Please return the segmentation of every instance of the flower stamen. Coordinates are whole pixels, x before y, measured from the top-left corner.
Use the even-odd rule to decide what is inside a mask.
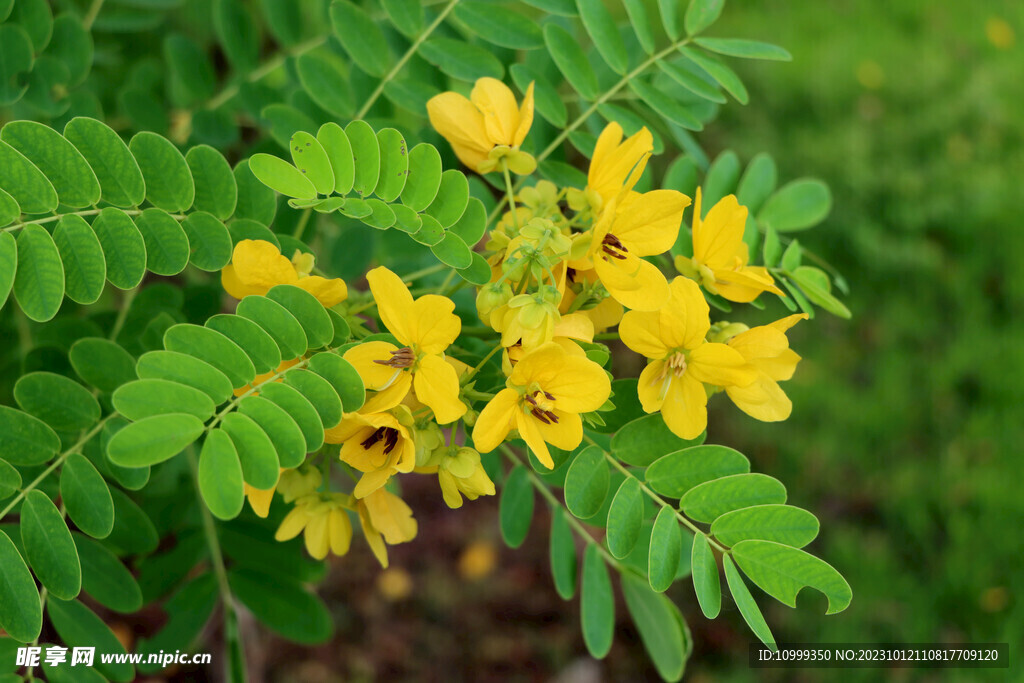
[[[605,235],[602,241],[602,251],[606,254],[616,259],[623,260],[627,258],[625,254],[628,253],[628,249],[624,246],[618,238],[610,233]]]
[[[389,359],[381,360],[374,360],[373,362],[379,364],[400,369],[411,367],[414,363],[416,358],[415,354],[411,348],[407,346],[390,352],[391,356]]]

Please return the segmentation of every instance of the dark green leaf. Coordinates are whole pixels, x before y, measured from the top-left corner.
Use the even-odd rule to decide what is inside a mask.
[[[126,653],[125,648],[110,629],[94,612],[77,600],[67,602],[57,599],[50,599],[47,603],[47,615],[66,646],[73,647],[94,647],[96,651],[115,655]],[[134,679],[134,666],[129,663],[103,663],[96,656],[95,665],[99,671],[112,680],[125,683]]]
[[[289,640],[304,644],[318,644],[329,640],[333,632],[333,623],[329,612],[321,600],[298,585],[280,580],[259,572],[244,569],[228,572],[232,592],[253,614],[261,623]]]
[[[113,503],[109,489],[100,474],[89,460],[82,455],[76,453],[69,456],[62,467],[60,478],[60,489],[62,501],[71,520],[84,532],[95,538],[104,538],[109,535],[113,527],[114,519]]]
[[[168,276],[180,273],[188,263],[190,248],[188,237],[179,222],[164,210],[157,208],[147,208],[136,219],[136,224],[145,241],[147,258],[146,267],[155,274]]]
[[[643,504],[643,498],[640,487],[640,483],[635,477],[627,477],[620,486],[613,499],[608,513],[606,542],[609,550],[614,557],[621,559],[629,555],[638,541],[644,513]]]
[[[578,42],[571,34],[559,25],[553,23],[549,23],[544,26],[544,36],[548,51],[559,69],[573,88],[585,99],[592,101],[598,97],[599,89],[597,78]]]
[[[582,574],[581,597],[581,627],[585,644],[590,654],[597,659],[603,659],[608,653],[612,644],[614,633],[614,599],[609,573],[597,545],[591,543],[585,548]]]
[[[194,182],[185,158],[170,141],[154,133],[143,131],[135,135],[129,143],[129,149],[134,156],[145,180],[146,190],[146,199],[156,207],[172,213],[183,211],[191,207],[195,194]]]
[[[103,200],[115,206],[124,208],[137,206],[142,203],[146,195],[146,186],[142,173],[136,160],[126,144],[121,139],[119,135],[103,122],[94,119],[78,117],[68,122],[64,130],[64,135],[83,155],[93,170],[100,184]]]
[[[274,445],[269,437],[251,417],[238,413],[228,413],[222,418],[221,427],[231,438],[240,460],[245,482],[258,489],[269,489],[274,487],[278,481],[280,465]]]
[[[420,48],[420,55],[429,62],[433,64],[446,74],[454,78],[466,81],[473,81],[485,77],[500,79],[504,73],[504,66],[490,51],[478,45],[448,38],[436,37],[425,41]]]
[[[81,569],[76,548],[64,519],[48,496],[37,490],[31,490],[25,497],[21,510],[21,532],[26,558],[40,582],[52,595],[62,599],[72,599],[81,591]]]
[[[74,208],[81,208],[95,205],[100,200],[100,186],[95,174],[83,155],[66,139],[50,127],[33,121],[13,121],[2,127],[0,138],[21,153],[43,173],[56,190],[61,203]]]
[[[700,445],[671,453],[662,457],[650,465],[645,474],[648,486],[657,493],[672,498],[680,498],[688,491],[699,484],[725,476],[750,472],[750,464],[746,457],[731,448],[717,445]]]
[[[687,440],[681,439],[671,432],[665,424],[660,414],[651,414],[636,419],[622,427],[612,438],[611,451],[614,456],[629,465],[645,467],[664,455],[689,446],[697,445],[705,439],[703,434],[695,440]]]
[[[197,476],[200,493],[213,515],[221,519],[232,519],[241,512],[244,502],[244,488],[242,470],[238,454],[230,437],[222,430],[214,430],[206,437],[199,459]]]
[[[247,396],[238,405],[238,413],[250,418],[266,433],[274,447],[281,467],[294,468],[302,463],[308,450],[302,432],[297,423],[287,412],[276,404],[261,396]]]
[[[127,614],[137,611],[142,605],[142,594],[136,579],[113,553],[101,544],[79,533],[74,533],[73,536],[80,559],[82,570],[82,590],[102,605],[117,612]]]
[[[730,56],[742,58],[785,61],[791,61],[792,57],[789,52],[779,46],[751,40],[724,38],[697,38],[694,43],[710,51]]]
[[[578,454],[568,469],[565,485],[565,499],[567,508],[578,518],[588,519],[594,516],[602,507],[608,492],[610,478],[609,467],[604,456],[604,452],[600,447],[592,445],[585,448]]]
[[[500,526],[503,539],[510,548],[518,548],[525,540],[533,517],[535,496],[527,469],[522,466],[516,466],[509,474],[501,491],[499,511]]]
[[[724,555],[723,562],[727,582],[731,594],[743,618],[756,636],[773,651],[777,651],[777,646],[769,628],[762,614],[745,583],[736,568],[731,557]]]
[[[65,279],[65,292],[68,297],[77,303],[89,305],[96,302],[102,293],[106,280],[106,265],[104,253],[100,242],[95,233],[86,221],[79,216],[73,214],[62,217],[53,234],[53,238],[63,263]]]
[[[607,9],[603,0],[576,0],[580,17],[596,48],[606,63],[618,74],[625,75],[628,70],[629,60],[625,45],[614,19]]]
[[[181,352],[207,362],[227,376],[234,388],[240,388],[250,383],[255,378],[256,372],[252,363],[243,350],[223,335],[211,329],[190,324],[179,324],[168,329],[164,336],[164,343],[167,350]]]
[[[4,532],[0,531],[0,606],[0,627],[13,639],[23,643],[33,642],[39,636],[42,623],[42,611],[39,594],[31,574],[16,546]]]
[[[178,454],[198,438],[204,430],[203,422],[193,415],[182,413],[172,413],[151,416],[130,424],[115,434],[108,444],[107,453],[112,463],[127,467],[142,467],[162,462]]]
[[[224,156],[215,149],[207,145],[200,145],[187,150],[186,160],[193,178],[195,187],[195,198],[194,205],[197,210],[208,212],[220,220],[227,220],[235,211],[238,193],[237,185],[231,168]]]
[[[472,31],[489,42],[506,48],[531,50],[543,46],[543,36],[536,22],[521,14],[497,5],[475,0],[470,0],[457,5],[454,12],[456,18],[467,26]]]
[[[813,514],[800,508],[786,505],[771,504],[750,507],[727,513],[717,518],[711,528],[711,532],[721,543],[732,546],[746,540],[762,540],[775,542],[798,548],[805,546],[817,536],[819,529],[819,522]]]
[[[803,230],[815,226],[827,217],[831,209],[831,196],[828,186],[820,180],[806,178],[790,182],[769,198],[758,215],[759,222],[763,225],[772,227],[779,232]]]
[[[0,168],[4,169],[2,189],[15,199],[24,213],[33,214],[49,213],[58,207],[58,197],[55,188],[42,172],[30,161],[12,146],[0,139]]]
[[[677,681],[681,678],[692,647],[689,634],[678,608],[666,597],[654,592],[639,578],[627,572],[622,574],[621,585],[627,608],[637,628],[645,648],[662,679],[666,681]]]
[[[392,62],[392,57],[383,33],[377,23],[370,18],[364,10],[348,0],[333,0],[330,9],[330,16],[335,35],[356,64],[364,71],[372,76],[382,77],[390,70]]]
[[[28,413],[42,420],[57,430],[70,431],[87,429],[100,419],[101,412],[99,404],[94,396],[80,384],[64,376],[48,372],[35,372],[22,376],[16,383],[14,389],[14,397],[20,407]]]
[[[577,567],[578,559],[573,534],[565,513],[560,507],[553,510],[549,546],[551,569],[556,590],[563,600],[569,600],[575,595],[577,580]]]
[[[29,466],[45,463],[59,452],[61,445],[59,437],[46,423],[26,413],[7,406],[0,405],[0,452],[5,460],[16,465]]]
[[[650,585],[653,590],[660,592],[667,590],[674,580],[676,575],[679,562],[682,543],[682,538],[675,510],[669,507],[663,507],[657,515],[652,533],[649,551],[648,568]]]
[[[687,34],[692,36],[702,32],[713,24],[719,17],[724,6],[724,0],[691,0],[685,15],[685,26]]]
[[[39,225],[32,224],[24,227],[17,238],[17,265],[13,288],[15,298],[27,317],[38,322],[45,322],[53,318],[59,309],[63,300],[65,276],[62,261],[57,247],[49,233]]]
[[[133,289],[140,283],[145,273],[147,261],[146,241],[133,220],[122,210],[111,206],[103,209],[94,221],[92,227],[100,241],[105,256],[107,278],[114,286],[124,290]]]
[[[755,505],[780,504],[786,502],[786,490],[783,484],[776,479],[759,473],[729,475],[696,486],[685,494],[680,501],[681,508],[686,515],[700,522],[711,523],[719,516],[727,512]]]
[[[224,374],[208,363],[197,358],[178,352],[159,350],[148,352],[139,358],[136,370],[140,378],[165,379],[200,389],[212,399],[215,405],[220,405],[232,395],[232,385]]]
[[[691,558],[691,573],[696,595],[702,611],[709,620],[717,617],[721,608],[721,588],[718,567],[706,535],[698,532],[694,537]]]

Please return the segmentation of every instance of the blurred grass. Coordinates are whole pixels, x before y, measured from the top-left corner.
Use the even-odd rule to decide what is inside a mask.
[[[780,177],[821,176],[832,186],[835,202],[831,218],[802,241],[841,269],[854,291],[846,301],[855,314],[851,323],[820,315],[791,334],[795,348],[806,358],[787,388],[795,407],[792,419],[780,425],[758,425],[724,405],[713,419],[711,437],[733,443],[750,454],[756,468],[784,480],[792,502],[820,513],[823,532],[811,549],[844,572],[855,592],[853,604],[845,613],[824,618],[825,601],[820,595],[801,594],[797,612],[774,604],[767,615],[779,642],[1024,642],[1024,527],[1020,445],[1024,421],[1024,230],[1020,229],[1021,180],[1024,177],[1024,3],[1010,1],[921,3],[913,0],[761,1],[729,4],[713,35],[764,38],[791,50],[794,60],[790,63],[745,63],[738,66],[751,91],[751,105],[729,106],[703,140],[715,152],[728,145],[746,159],[765,149],[779,161]],[[754,678],[737,652],[720,652],[703,661],[697,651],[690,673],[747,680]],[[979,671],[932,672],[930,680],[977,680]],[[795,679],[792,670],[777,680],[834,680],[827,671]],[[843,672],[843,679],[877,680],[879,671]],[[893,670],[893,680],[916,680],[924,671]]]

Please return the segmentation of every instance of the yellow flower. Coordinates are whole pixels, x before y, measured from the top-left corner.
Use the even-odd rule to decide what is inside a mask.
[[[431,408],[438,423],[445,424],[459,419],[468,408],[459,398],[459,380],[454,368],[446,362],[444,352],[457,337],[461,329],[461,321],[454,313],[454,303],[449,299],[436,295],[426,295],[414,300],[406,286],[396,274],[381,266],[370,271],[366,276],[384,325],[399,340],[401,347],[382,341],[365,342],[348,350],[343,356],[358,370],[368,390],[377,392],[363,408],[364,412],[384,411],[401,403],[412,386],[419,401]]]
[[[696,283],[683,277],[676,277],[670,285],[671,295],[667,305],[659,312],[630,311],[625,314],[619,328],[621,339],[629,348],[652,360],[639,376],[638,393],[642,408],[649,414],[660,410],[667,426],[678,436],[685,439],[694,439],[706,428],[707,418],[705,384],[715,386],[750,385],[756,378],[756,372],[736,349],[720,343],[708,343],[705,339],[710,327],[709,308]]]
[[[521,342],[524,347],[533,348],[551,340],[554,334],[554,330],[560,319],[558,304],[560,297],[558,290],[550,285],[542,285],[537,292],[530,294],[522,294],[512,297],[504,308],[504,312],[500,319],[500,324],[495,326],[496,331],[502,332],[502,346],[510,346]]]
[[[725,391],[734,404],[750,416],[765,422],[786,420],[791,413],[792,403],[777,383],[791,378],[800,359],[799,355],[790,348],[785,332],[798,322],[809,317],[805,314],[794,314],[765,326],[756,327],[735,335],[728,341],[728,345],[738,351],[758,372],[757,380],[745,387],[735,386],[726,387]]]
[[[557,323],[553,326],[551,341],[563,347],[565,351],[571,355],[585,357],[585,352],[574,340],[593,342],[594,326],[590,318],[579,312],[561,316]],[[502,364],[503,371],[506,375],[510,375],[514,366],[532,347],[524,343],[507,346],[503,351]]]
[[[352,507],[351,496],[336,493],[325,497],[315,494],[305,496],[297,500],[293,509],[282,521],[275,535],[277,541],[287,541],[303,533],[306,548],[310,555],[316,559],[324,559],[329,551],[338,556],[346,555],[350,547],[352,535],[352,525],[345,508]]]
[[[247,500],[251,508],[256,515],[262,518],[267,518],[269,514],[269,509],[273,499],[276,490],[276,486],[269,489],[257,489],[244,482],[244,492]]]
[[[606,288],[601,284],[596,272],[593,268],[586,270],[577,270],[570,268],[567,274],[568,283],[580,283],[581,287],[578,293],[570,286],[565,287],[559,311],[564,315],[568,314],[570,309],[575,306],[576,310],[591,320],[595,333],[601,332],[618,324],[624,313],[624,307],[617,301],[608,295]],[[587,300],[582,305],[574,304],[579,296],[585,296]]]
[[[464,496],[470,500],[475,500],[482,495],[495,495],[495,487],[482,466],[479,453],[472,448],[462,447],[457,449],[442,449],[433,456],[426,466],[416,469],[417,472],[427,474],[437,474],[444,501],[452,509],[461,508]]]
[[[675,242],[681,222],[684,209],[690,204],[690,198],[679,192],[671,190],[656,190],[642,194],[630,192],[620,202],[613,198],[606,206],[594,227],[589,253],[598,277],[612,296],[627,308],[644,311],[655,311],[663,306],[668,297],[668,284],[664,275],[656,266],[640,257],[660,254],[670,249]]]
[[[765,290],[783,296],[765,267],[748,266],[748,246],[742,241],[748,213],[747,208],[739,205],[735,195],[727,195],[710,210],[705,218],[701,219],[701,191],[698,186],[693,213],[693,256],[690,260],[680,255],[675,258],[676,267],[680,272],[697,281],[709,292],[718,294],[731,301],[743,303],[752,301]]]
[[[277,247],[267,241],[246,239],[238,242],[233,251],[232,262],[221,271],[222,285],[229,295],[237,299],[250,295],[263,295],[275,285],[288,284],[300,287],[314,296],[326,307],[331,307],[345,300],[348,295],[346,283],[341,278],[329,279],[309,275],[313,265],[313,256],[296,251],[292,261],[283,256]]]
[[[418,526],[408,505],[399,497],[382,488],[357,501],[356,506],[360,521],[367,543],[383,568],[388,568],[388,560],[385,542],[392,545],[412,540],[417,534]]]
[[[371,413],[367,414],[357,412],[345,415],[339,425],[325,431],[325,443],[342,443],[339,458],[363,474],[352,493],[357,498],[363,498],[382,487],[395,473],[412,471],[415,465],[416,453],[415,441],[408,426],[390,412]],[[407,421],[411,423],[411,416],[403,405],[399,410],[404,411]]]
[[[611,122],[604,129],[598,138],[588,171],[587,189],[596,193],[605,203],[625,192],[630,191],[642,174],[653,149],[653,138],[646,126],[623,142],[623,130],[617,122]]]
[[[517,107],[515,97],[510,88],[497,79],[487,77],[477,80],[469,99],[455,92],[444,92],[430,99],[426,106],[432,127],[449,142],[461,162],[479,173],[494,171],[503,158],[512,171],[521,175],[532,173],[536,165],[533,157],[519,149],[532,124],[534,111],[533,82],[529,85],[521,106]]]
[[[583,435],[580,414],[595,410],[605,403],[610,393],[610,382],[606,373],[600,366],[584,357],[570,355],[557,343],[549,342],[526,354],[515,366],[504,388],[483,408],[474,427],[473,439],[478,451],[488,452],[497,447],[512,429],[516,429],[540,462],[550,469],[554,466],[546,443],[564,450],[571,450],[580,444]]]

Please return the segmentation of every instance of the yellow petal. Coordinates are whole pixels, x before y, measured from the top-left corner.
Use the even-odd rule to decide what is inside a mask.
[[[698,261],[707,265],[713,269],[732,267],[738,254],[743,247],[743,235],[748,212],[746,207],[741,206],[734,195],[728,195],[718,202],[694,230],[693,237],[694,255]]]
[[[461,508],[463,504],[463,499],[455,479],[453,475],[446,470],[441,469],[438,473],[438,479],[444,501],[448,507],[454,509]]]
[[[312,557],[319,560],[325,558],[328,553],[330,540],[328,526],[328,514],[316,514],[311,516],[310,520],[305,529],[304,534],[304,538],[306,549]]]
[[[366,276],[380,316],[385,326],[403,345],[410,346],[414,343],[415,329],[410,318],[413,308],[413,298],[404,282],[393,272],[384,267],[378,267],[369,271]]]
[[[222,286],[229,295],[236,299],[240,300],[246,296],[251,295],[261,295],[266,293],[267,288],[259,286],[247,285],[240,280],[235,270],[234,266],[229,264],[221,272],[221,278]]]
[[[520,435],[540,463],[549,469],[553,469],[553,461],[546,443],[540,429],[542,423],[531,415],[516,411],[516,425]]]
[[[506,437],[512,428],[515,415],[519,411],[518,406],[520,395],[515,389],[507,388],[498,392],[481,411],[474,426],[472,435],[474,444],[477,450],[484,453],[494,450]]]
[[[512,145],[519,123],[519,113],[514,95],[510,88],[497,78],[484,77],[477,80],[471,92],[470,99],[483,116],[485,130],[489,141],[495,145]]]
[[[384,388],[374,393],[367,395],[366,401],[360,412],[369,413],[387,411],[407,400],[412,383],[412,373],[403,370],[394,375],[391,383]]]
[[[383,386],[393,383],[395,372],[401,370],[375,362],[379,360],[390,360],[392,352],[398,350],[396,346],[388,342],[382,341],[367,341],[349,349],[344,353],[343,358],[353,365],[362,379],[367,390],[379,391]]]
[[[594,264],[602,281],[614,298],[627,308],[643,311],[653,311],[659,309],[665,305],[669,297],[668,283],[664,275],[655,265],[632,254],[628,254],[625,260],[598,258]]]
[[[364,537],[371,550],[383,568],[387,568],[389,563],[387,553],[387,549],[383,539],[378,531],[374,528],[364,505],[360,500],[359,511],[360,524],[362,528]]]
[[[328,527],[330,543],[330,549],[333,554],[337,556],[343,556],[349,551],[353,532],[351,522],[348,515],[344,510],[339,508],[331,511],[328,517]]]
[[[417,535],[417,522],[412,516],[412,511],[406,503],[399,497],[384,489],[380,489],[364,500],[369,517],[373,525],[384,537],[388,544],[397,544],[412,540]]]
[[[245,484],[245,493],[251,508],[260,518],[267,518],[273,498],[275,492],[275,488],[265,489],[257,489]]]
[[[624,189],[628,191],[639,178],[640,173],[633,172],[637,166],[641,173],[649,155],[653,149],[653,137],[647,129],[643,128],[620,145],[623,134],[621,126],[615,122],[611,122],[604,129],[598,139],[588,173],[588,187],[598,193],[606,202],[618,194]]]
[[[263,292],[278,284],[296,284],[299,278],[291,261],[282,255],[276,246],[263,240],[248,240],[242,240],[235,246],[232,257],[234,272],[240,282],[247,286],[263,288]]]
[[[660,321],[662,315],[657,312],[628,311],[623,315],[619,328],[620,337],[623,343],[633,351],[651,359],[662,359],[668,354],[671,347],[667,346],[662,337]]]
[[[541,346],[527,354],[516,366],[511,377],[514,384],[527,386],[534,382],[538,382],[542,390],[554,396],[557,408],[574,413],[589,412],[597,409],[606,401],[610,393],[610,381],[606,372],[596,363],[586,358],[567,354],[561,346],[552,342]]]
[[[595,307],[583,312],[594,322],[595,333],[600,332],[613,326],[620,322],[625,312],[623,305],[611,297],[607,297]]]
[[[801,358],[793,349],[788,349],[774,358],[767,358],[754,361],[754,365],[765,375],[776,381],[783,381],[791,379]]]
[[[308,276],[298,280],[295,284],[313,295],[324,307],[331,307],[347,299],[348,295],[347,286],[341,278],[328,279],[318,276]]]
[[[681,377],[672,379],[661,410],[664,421],[673,433],[684,439],[694,439],[702,433],[707,425],[707,395],[703,385],[687,372]]]
[[[590,342],[593,340],[594,330],[594,324],[592,320],[583,313],[575,313],[561,316],[558,322],[554,325],[553,334],[554,337],[566,337]]]
[[[772,422],[785,420],[790,416],[792,409],[792,403],[781,388],[778,383],[762,374],[755,382],[745,387],[726,387],[725,391],[734,404],[744,412],[754,418],[766,422]]]
[[[645,413],[653,413],[661,410],[667,392],[668,384],[674,376],[667,370],[665,360],[655,360],[647,365],[638,378],[638,397]]]
[[[754,300],[763,292],[768,291],[776,294],[783,295],[782,291],[774,284],[774,280],[764,267],[756,266],[747,266],[740,269],[714,270],[716,291],[726,299],[739,303],[746,303]]]
[[[519,125],[515,132],[511,143],[513,147],[520,146],[531,128],[534,116],[534,84],[532,81],[528,87],[519,111]]]
[[[456,155],[463,164],[475,170],[480,163],[486,160],[488,154],[494,145],[487,135],[483,115],[470,100],[459,94],[452,92],[444,92],[430,99],[427,104],[427,111],[432,127],[450,143]]]
[[[803,320],[806,320],[810,317],[805,313],[798,314],[793,314],[769,324],[768,326],[785,333],[797,323]]]
[[[275,534],[275,540],[282,542],[294,538],[302,532],[309,520],[309,515],[306,506],[295,506],[282,521],[278,529]]]
[[[681,224],[684,210],[691,202],[690,198],[683,193],[672,190],[657,190],[641,194],[631,192],[619,205],[614,223],[610,230],[632,252],[640,256],[654,255],[666,252],[675,244]]]
[[[718,343],[704,343],[690,352],[686,374],[701,382],[717,386],[747,386],[756,379],[758,374],[755,368],[747,362],[739,352],[727,345]]]
[[[455,304],[448,298],[437,295],[426,295],[417,299],[412,306],[411,310],[405,313],[409,321],[403,321],[412,337],[407,343],[416,344],[421,352],[429,354],[440,354],[457,338],[461,328],[461,319],[453,313]]]
[[[386,467],[368,472],[366,472],[361,476],[354,489],[352,495],[357,498],[362,499],[373,494],[378,491],[383,490],[382,487],[388,482],[395,472],[394,468]]]
[[[703,343],[710,327],[709,307],[698,285],[693,281],[678,275],[670,285],[671,297],[668,306],[660,312],[660,322],[662,339],[669,348],[681,347],[691,349]]]
[[[454,368],[438,355],[428,354],[421,358],[414,374],[414,386],[417,398],[433,410],[436,422],[440,424],[447,424],[456,420],[466,413],[467,407],[459,398],[459,381]]]
[[[556,408],[554,412],[559,421],[546,424],[539,420],[535,420],[539,431],[544,440],[557,448],[568,451],[575,449],[582,441],[583,433],[582,420],[578,414],[565,412]],[[527,416],[527,420],[533,416]]]

